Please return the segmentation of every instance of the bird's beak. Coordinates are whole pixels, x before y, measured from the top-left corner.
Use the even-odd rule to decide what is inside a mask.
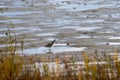
[[[54,42],[57,43],[57,41]]]
[[[56,39],[54,43],[57,43]]]

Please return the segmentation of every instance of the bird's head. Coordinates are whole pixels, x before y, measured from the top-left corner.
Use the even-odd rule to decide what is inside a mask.
[[[57,43],[56,38],[54,41],[53,39],[53,43]]]

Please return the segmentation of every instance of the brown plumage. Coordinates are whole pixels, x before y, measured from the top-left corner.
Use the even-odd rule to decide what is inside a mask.
[[[50,49],[56,41],[57,40],[53,40],[52,42],[45,45],[45,47],[48,47],[49,49],[49,53],[50,51]]]
[[[56,41],[57,40],[53,40],[52,42],[47,44],[47,45],[44,46],[46,47],[52,47],[53,45]]]

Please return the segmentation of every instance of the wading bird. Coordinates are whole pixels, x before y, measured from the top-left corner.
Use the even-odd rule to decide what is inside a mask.
[[[57,40],[53,40],[52,42],[45,45],[45,47],[48,47],[49,49],[49,53],[51,49],[50,49],[56,41]]]

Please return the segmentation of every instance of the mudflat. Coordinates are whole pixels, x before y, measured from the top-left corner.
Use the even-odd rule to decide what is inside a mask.
[[[47,48],[43,46],[55,39],[57,40],[57,43],[52,47],[51,48],[51,53],[56,54],[72,54],[72,55],[81,53],[81,51],[85,51],[89,54],[94,54],[95,50],[97,49],[100,55],[102,51],[113,52],[116,47],[119,51],[120,43],[120,1],[118,0],[110,0],[108,1],[102,0],[54,0],[0,0],[0,48],[1,52],[6,52],[5,45],[9,46],[10,45],[8,42],[8,37],[4,34],[9,33],[11,34],[13,40],[15,39],[15,35],[14,32],[16,33],[17,45],[19,49],[18,49],[17,53],[21,54],[20,45],[21,47],[21,41],[24,41],[24,49],[23,54],[40,54],[46,55],[44,54],[48,53],[48,48]]]

